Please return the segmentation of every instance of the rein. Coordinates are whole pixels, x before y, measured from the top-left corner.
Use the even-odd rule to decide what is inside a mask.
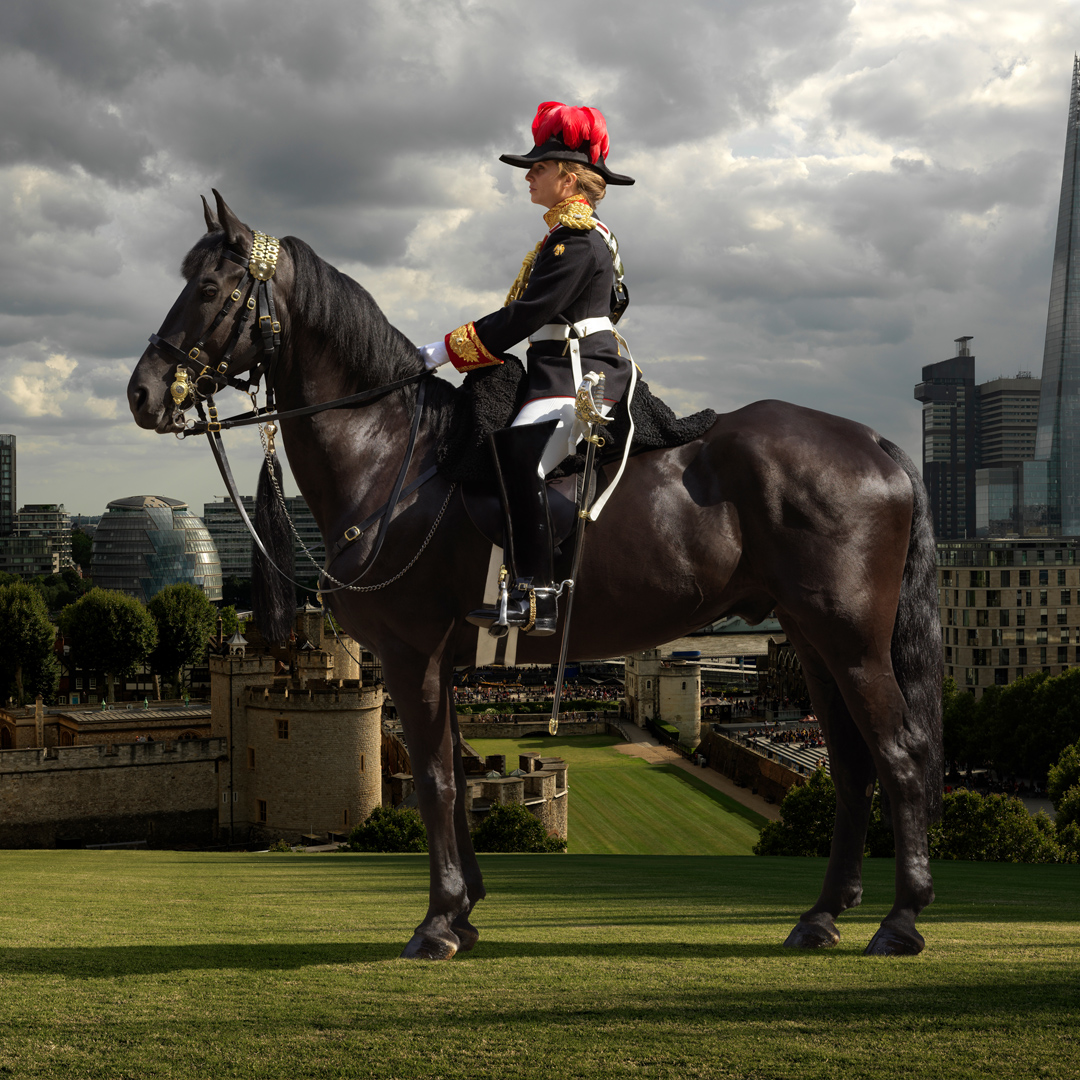
[[[280,345],[281,326],[276,315],[272,282],[279,250],[279,240],[255,231],[250,259],[226,247],[224,257],[245,267],[244,276],[187,352],[153,333],[148,340],[156,348],[179,362],[169,391],[178,410],[190,399],[201,419],[189,422],[176,436],[181,439],[194,435],[205,435],[230,497],[254,543],[272,568],[294,586],[307,590],[273,561],[246,512],[224,446],[220,431],[255,424],[266,425],[265,457],[273,486],[284,511],[284,498],[274,475],[276,421],[313,415],[325,411],[370,403],[413,383],[420,383],[405,454],[388,501],[360,524],[351,526],[329,551],[320,576],[319,594],[343,590],[374,591],[394,582],[410,569],[429,542],[444,513],[456,485],[452,485],[434,525],[414,559],[398,575],[378,585],[359,587],[355,585],[371,570],[381,550],[393,513],[401,500],[432,478],[438,470],[433,465],[405,488],[404,481],[412,461],[425,398],[426,377],[435,373],[427,369],[382,386],[314,405],[281,411],[274,405],[273,372]],[[228,374],[234,352],[251,312],[255,312],[263,341],[263,358],[251,370],[251,375],[244,384]],[[350,584],[339,583],[327,573],[339,555],[379,520],[381,524],[365,566]],[[245,301],[220,361],[213,367],[203,361],[205,343],[241,298]],[[251,396],[253,410],[221,421],[212,395],[226,384]],[[260,408],[255,404],[259,384],[265,376],[267,406]],[[202,366],[189,382],[189,368],[194,363]],[[334,588],[321,588],[323,576],[336,583]],[[212,388],[205,393],[198,384],[206,379]]]

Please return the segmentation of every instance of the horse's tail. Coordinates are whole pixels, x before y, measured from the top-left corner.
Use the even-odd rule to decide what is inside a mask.
[[[254,526],[274,565],[269,563],[256,544],[252,548],[252,614],[256,625],[265,640],[271,643],[285,643],[293,630],[296,616],[296,595],[291,579],[295,577],[293,543],[286,512],[275,490],[274,479],[279,492],[282,484],[281,466],[275,454],[273,460],[274,478],[271,478],[269,467],[263,467],[260,472],[255,505]]]
[[[938,820],[941,816],[943,783],[942,698],[943,657],[936,575],[936,548],[928,494],[918,470],[903,449],[880,437],[879,445],[909,477],[913,493],[913,508],[908,550],[891,646],[891,655],[895,677],[907,703],[912,724],[925,736],[928,747],[926,770],[926,790],[930,821]]]

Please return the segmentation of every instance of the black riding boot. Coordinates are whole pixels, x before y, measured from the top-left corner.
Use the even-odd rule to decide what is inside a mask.
[[[554,420],[498,430],[491,434],[490,443],[505,516],[503,553],[513,586],[509,592],[504,620],[501,611],[501,596],[494,607],[475,610],[467,616],[469,623],[488,628],[493,635],[502,636],[514,625],[526,633],[542,636],[555,634],[557,619],[557,591],[553,581],[553,541],[546,485],[538,470],[541,456],[558,423]]]

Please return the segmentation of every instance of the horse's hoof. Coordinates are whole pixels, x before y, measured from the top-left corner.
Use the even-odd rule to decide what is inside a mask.
[[[905,927],[883,923],[864,951],[864,955],[873,956],[907,956],[920,954],[925,947],[925,938],[913,927]]]
[[[800,920],[793,929],[784,943],[784,947],[809,949],[814,948],[825,948],[834,946],[840,941],[840,933],[833,920],[827,915],[822,915],[813,920]]]
[[[474,948],[479,939],[479,932],[466,918],[459,921],[455,921],[452,925],[452,930],[459,940],[458,952],[467,952]]]
[[[416,933],[400,954],[400,958],[427,960],[450,960],[458,950],[458,945],[446,940],[434,938]]]

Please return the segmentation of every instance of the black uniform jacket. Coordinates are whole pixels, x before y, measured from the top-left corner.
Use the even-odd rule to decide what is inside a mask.
[[[455,368],[465,371],[502,362],[501,355],[548,323],[571,323],[610,314],[614,270],[609,249],[599,231],[559,225],[547,236],[535,260],[524,294],[499,310],[446,335],[446,345]],[[528,400],[553,396],[573,397],[576,392],[567,341],[549,340],[530,344],[527,352]],[[631,370],[629,361],[620,355],[618,343],[610,329],[580,338],[582,372],[604,371],[606,400],[618,401],[627,388]]]

